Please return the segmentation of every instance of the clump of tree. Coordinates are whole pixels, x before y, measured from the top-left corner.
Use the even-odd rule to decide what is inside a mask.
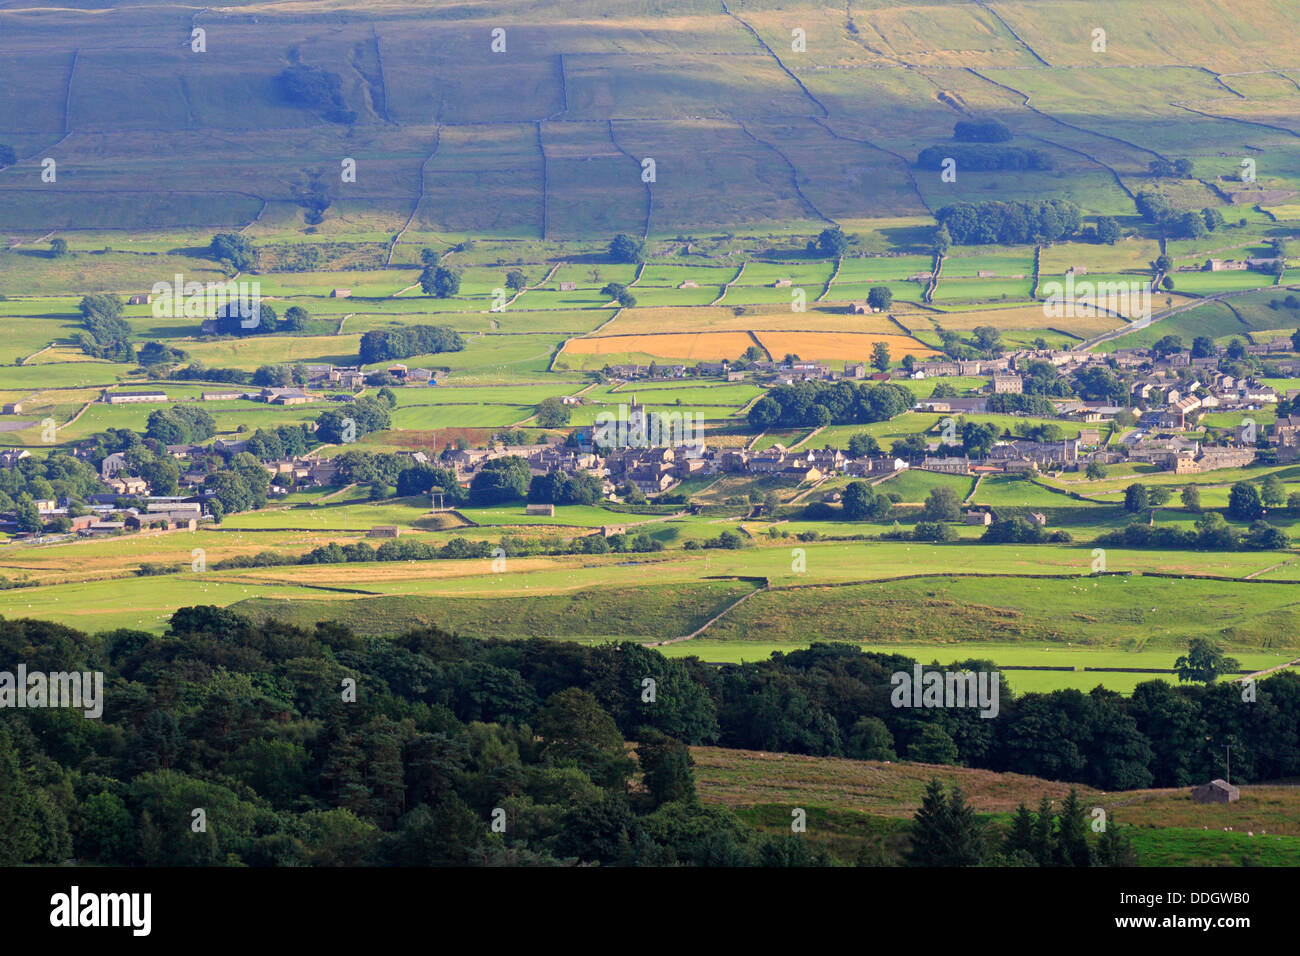
[[[976,171],[1003,171],[1050,170],[1056,167],[1050,155],[1044,149],[973,144],[969,145],[940,145],[928,147],[918,154],[916,166],[921,169],[939,169],[947,158],[955,159],[959,170]]]
[[[847,252],[850,242],[849,238],[837,224],[822,230],[815,242],[815,251],[828,258],[840,258]]]
[[[158,370],[162,367],[174,365],[186,361],[189,356],[187,352],[178,348],[171,347],[159,342],[151,341],[140,347],[137,356],[139,364],[149,370]]]
[[[77,333],[76,339],[81,350],[88,355],[114,362],[131,362],[134,358],[134,350],[130,341],[131,328],[121,317],[123,302],[119,296],[109,293],[98,293],[84,296],[78,306],[82,316],[82,331]]]
[[[1159,178],[1171,178],[1186,179],[1192,175],[1193,167],[1193,161],[1187,158],[1181,158],[1174,160],[1170,160],[1160,157],[1149,162],[1148,166],[1151,176]]]
[[[328,122],[349,124],[355,121],[357,113],[348,109],[343,95],[342,80],[339,74],[303,64],[295,64],[277,75],[275,79],[276,86],[284,100],[294,105],[319,111]]]
[[[528,486],[527,495],[528,501],[536,503],[569,504],[591,505],[600,501],[603,496],[603,480],[585,471],[581,471],[571,475],[557,470],[546,474],[533,476]]]
[[[891,383],[860,384],[844,381],[833,383],[814,381],[774,387],[749,410],[748,419],[752,428],[812,426],[819,427],[831,424],[869,423],[890,419],[910,409],[915,400],[909,389]]]
[[[645,260],[645,245],[644,241],[628,234],[618,234],[611,241],[608,248],[609,255],[612,261],[618,263],[639,264]]]
[[[601,290],[601,294],[617,301],[623,308],[630,308],[636,305],[636,299],[629,288],[624,284],[613,282],[609,282]]]
[[[1022,244],[1032,242],[1051,242],[1071,237],[1079,231],[1082,222],[1079,206],[1067,200],[1052,199],[1048,200],[1004,202],[997,201],[963,202],[942,207],[936,214],[938,221],[947,228],[953,242],[960,245],[997,243],[1004,244]]]
[[[389,429],[391,422],[390,407],[386,401],[378,397],[364,396],[341,406],[323,411],[316,421],[316,436],[322,442],[335,444],[350,443],[369,433]]]
[[[165,445],[199,444],[216,434],[216,422],[206,410],[193,405],[177,405],[167,409],[157,409],[148,416],[145,435]]]
[[[560,428],[569,423],[571,415],[571,408],[558,397],[552,396],[543,400],[536,408],[536,417],[538,425],[545,428]]]
[[[440,298],[448,298],[457,295],[460,289],[461,277],[459,273],[448,267],[439,265],[427,265],[422,272],[420,278],[420,285],[425,294]]]
[[[997,143],[1009,141],[1012,137],[1010,129],[998,119],[988,118],[984,119],[958,120],[954,125],[953,140],[966,142]]]
[[[513,455],[487,460],[473,478],[470,486],[469,501],[476,506],[485,506],[526,499],[529,493],[532,476],[526,459]]]
[[[221,233],[213,236],[209,249],[209,254],[214,260],[226,264],[239,272],[250,270],[256,262],[256,252],[252,241],[246,236],[236,233]]]
[[[359,348],[360,363],[365,364],[419,355],[464,350],[464,340],[455,330],[444,326],[416,325],[389,329],[371,330],[362,335]]]
[[[1253,521],[1243,533],[1239,533],[1217,512],[1204,512],[1198,517],[1192,530],[1169,526],[1154,525],[1141,521],[1130,522],[1125,528],[1099,535],[1096,540],[1099,545],[1130,548],[1151,548],[1171,550],[1244,551],[1287,550],[1290,546],[1290,539],[1282,529],[1272,526],[1262,519]]]

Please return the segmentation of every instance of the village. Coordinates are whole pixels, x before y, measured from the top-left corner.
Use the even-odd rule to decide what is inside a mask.
[[[631,497],[668,498],[682,482],[722,475],[761,477],[803,492],[838,476],[877,482],[906,469],[967,476],[1072,472],[1130,462],[1185,475],[1248,466],[1261,457],[1278,464],[1300,460],[1300,414],[1290,414],[1296,391],[1281,395],[1254,377],[1237,377],[1219,367],[1246,356],[1269,363],[1273,373],[1289,376],[1300,363],[1289,338],[1245,346],[1233,357],[1222,347],[1198,358],[1181,349],[1121,348],[1109,353],[1027,348],[996,357],[957,359],[941,356],[875,371],[866,363],[847,362],[840,373],[824,363],[787,360],[608,366],[602,378],[632,391],[618,412],[624,425],[615,444],[599,428],[577,427],[529,445],[494,439],[479,447],[446,447],[439,456],[420,451],[406,452],[411,464],[449,468],[463,491],[489,462],[508,457],[524,459],[532,475],[588,475],[600,480],[603,498],[616,503]],[[967,388],[935,387],[931,396],[914,402],[913,412],[942,415],[938,423],[901,446],[855,457],[844,447],[815,447],[815,431],[796,449],[777,443],[761,447],[668,440],[683,413],[654,411],[636,400],[635,384],[687,378],[728,383],[745,380],[769,388],[815,381],[877,383],[961,379]],[[167,444],[164,451],[179,464],[179,494],[158,497],[144,478],[130,473],[127,456],[119,451],[93,461],[103,488],[83,501],[47,499],[35,502],[41,518],[63,534],[86,536],[152,530],[192,530],[213,519],[208,479],[214,467],[248,450],[249,440],[237,434],[202,443]],[[395,364],[378,371],[322,364],[306,366],[301,386],[204,390],[196,402],[243,400],[283,406],[352,401],[378,380],[415,388],[438,384],[438,372]],[[1044,396],[1034,403],[1036,421],[1046,408],[1060,424],[1025,436],[1015,425],[1028,414],[1016,406],[1046,366],[1067,381],[1089,370],[1102,370],[1123,384],[1124,394],[1101,401]],[[286,496],[290,491],[338,486],[338,463],[318,450],[261,461],[269,477],[268,499]],[[958,427],[966,416],[991,416],[1005,424],[997,438],[974,453],[963,449]],[[171,402],[165,389],[106,391],[101,400],[109,404]],[[1212,411],[1243,412],[1242,424],[1225,432],[1199,426],[1200,416]],[[1280,402],[1287,413],[1266,427],[1256,425],[1250,415]],[[14,468],[31,453],[19,448],[0,454],[0,468]],[[74,446],[73,456],[91,460],[93,444]],[[18,531],[13,515],[0,516],[0,528]],[[562,399],[570,407],[585,402],[581,394]],[[970,378],[984,378],[983,387],[969,388]],[[22,413],[16,404],[2,409],[7,414]],[[1064,426],[1078,433],[1064,438]]]

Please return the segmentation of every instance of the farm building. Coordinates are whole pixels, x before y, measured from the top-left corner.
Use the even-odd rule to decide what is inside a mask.
[[[527,504],[525,511],[525,515],[554,516],[554,504]]]
[[[866,301],[855,301],[850,303],[847,310],[848,314],[868,314],[873,311]]]
[[[107,394],[105,401],[110,404],[118,404],[152,402],[167,402],[167,393],[160,391],[135,391],[131,392],[119,392]]]
[[[1239,801],[1240,795],[1239,788],[1221,779],[1216,779],[1210,782],[1192,788],[1192,797],[1196,803],[1227,803]]]
[[[344,298],[351,297],[352,293],[350,289],[335,288],[330,291],[330,297],[337,298]]]
[[[984,511],[968,511],[965,517],[967,525],[982,525],[987,526],[992,524],[992,517],[991,513]]]
[[[127,303],[130,305],[147,305],[151,303],[153,297],[149,294],[137,294],[129,297]]]
[[[792,286],[792,280],[788,278],[782,278],[776,280],[772,285],[773,288],[786,288]]]
[[[566,292],[576,291],[577,287],[577,283],[574,281],[561,281],[559,284],[559,291]]]
[[[698,283],[692,280],[685,280],[676,287],[679,289],[694,289],[699,288]]]
[[[242,398],[244,393],[239,391],[225,391],[221,392],[206,392],[202,393],[202,401],[217,401],[236,400]]]
[[[0,407],[0,413],[7,414],[14,414],[21,413],[22,409],[21,403],[8,403]]]
[[[622,534],[626,533],[626,526],[622,525],[605,525],[601,527],[601,534],[607,538],[617,534]]]
[[[397,526],[374,526],[367,532],[367,537],[376,538],[395,538],[399,537],[400,531]]]

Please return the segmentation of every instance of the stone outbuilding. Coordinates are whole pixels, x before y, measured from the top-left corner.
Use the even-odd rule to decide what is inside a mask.
[[[1210,782],[1192,788],[1192,795],[1195,802],[1200,803],[1225,803],[1238,802],[1240,795],[1239,788],[1221,779],[1216,779]]]

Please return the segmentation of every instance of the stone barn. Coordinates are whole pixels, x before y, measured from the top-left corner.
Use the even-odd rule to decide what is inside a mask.
[[[1240,796],[1239,788],[1221,779],[1216,779],[1208,783],[1192,788],[1192,795],[1195,802],[1200,803],[1225,803],[1237,802]]]

